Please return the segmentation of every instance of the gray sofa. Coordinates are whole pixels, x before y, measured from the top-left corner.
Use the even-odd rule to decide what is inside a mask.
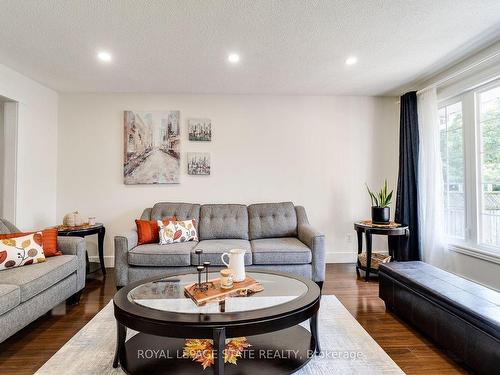
[[[0,270],[0,342],[2,342],[13,334],[44,314],[63,301],[67,300],[71,303],[77,303],[81,292],[85,285],[86,261],[86,249],[85,242],[82,238],[64,237],[58,237],[58,248],[64,255],[47,258],[46,262],[4,270]],[[0,219],[0,234],[20,232],[14,225],[4,219]]]
[[[197,261],[194,251],[203,248],[203,261],[210,261],[215,267],[222,267],[221,254],[233,248],[246,249],[245,262],[247,269],[257,269],[283,271],[302,276],[314,280],[321,287],[325,277],[325,236],[317,231],[309,224],[305,209],[290,202],[255,204],[248,206],[236,204],[201,204],[160,202],[142,212],[141,220],[157,220],[175,215],[178,220],[196,219],[199,224],[198,229],[199,242],[174,243],[170,245],[148,244],[138,245],[138,236],[135,230],[115,237],[115,267],[117,288],[144,278],[157,275],[168,275],[185,272],[194,272],[193,266]]]

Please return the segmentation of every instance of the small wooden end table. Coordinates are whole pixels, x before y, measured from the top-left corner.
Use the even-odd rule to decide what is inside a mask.
[[[66,227],[57,230],[59,236],[79,237],[85,238],[87,236],[97,234],[98,238],[98,252],[100,264],[100,268],[103,274],[106,275],[106,271],[104,263],[104,257],[103,253],[104,249],[105,227],[102,223],[97,223],[94,225],[85,226],[73,227],[75,228]],[[90,271],[90,267],[87,267],[87,273],[91,273],[95,271]],[[88,264],[90,263],[88,257],[88,252],[86,255]]]
[[[362,221],[354,223],[354,228],[357,233],[358,251],[358,255],[362,253],[363,242],[362,237],[363,233],[365,234],[367,263],[365,267],[360,264],[359,259],[357,260],[356,271],[359,274],[360,269],[365,271],[365,281],[369,282],[370,272],[374,273],[378,273],[378,270],[371,268],[372,246],[372,235],[384,235],[388,237],[388,243],[389,255],[391,256],[391,260],[400,260],[400,247],[399,236],[404,236],[406,240],[406,246],[409,235],[410,235],[408,226],[403,226],[395,223],[391,223],[388,225],[383,225],[373,224],[368,221]]]

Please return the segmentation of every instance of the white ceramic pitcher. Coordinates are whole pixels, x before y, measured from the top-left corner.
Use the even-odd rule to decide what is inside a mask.
[[[241,249],[232,249],[227,253],[223,253],[221,257],[222,262],[230,269],[232,270],[233,274],[233,281],[238,282],[244,281],[246,277],[245,272],[245,264],[244,262],[245,250]],[[229,259],[229,264],[224,260],[226,255]]]

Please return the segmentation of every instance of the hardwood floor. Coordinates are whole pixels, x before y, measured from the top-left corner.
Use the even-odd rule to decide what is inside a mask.
[[[447,357],[425,338],[390,313],[386,312],[383,302],[378,298],[378,284],[376,280],[366,283],[356,276],[354,265],[348,264],[328,264],[327,269],[327,279],[324,285],[324,294],[334,294],[360,323],[364,328],[407,374],[464,374],[468,372]],[[0,344],[0,375],[32,374],[40,367],[111,300],[115,292],[113,271],[109,270],[108,275],[104,280],[101,275],[87,280],[87,284],[79,305],[73,306],[60,305],[7,340]]]
[[[386,312],[384,303],[378,296],[378,283],[376,278],[367,283],[357,278],[354,264],[328,264],[327,269],[327,275],[323,290],[323,294],[334,294],[366,330],[400,367],[407,374],[465,374],[469,373],[448,357],[429,341],[390,312]]]
[[[105,280],[97,271],[96,278],[87,279],[85,288],[78,305],[68,306],[61,304],[8,339],[0,344],[0,375],[32,374],[39,368],[54,354],[110,301],[116,291],[114,284],[114,271],[109,269]]]

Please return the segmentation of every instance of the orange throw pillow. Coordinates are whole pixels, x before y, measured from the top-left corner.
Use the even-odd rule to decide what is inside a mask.
[[[57,248],[57,240],[58,232],[57,228],[49,228],[42,231],[42,246],[44,253],[45,257],[49,257],[63,255]],[[0,235],[0,240],[16,238],[27,235],[32,234],[38,232],[21,232],[17,233],[4,234]]]
[[[136,219],[135,222],[137,227],[138,237],[138,243],[139,245],[151,243],[159,243],[159,230],[158,221],[154,220],[155,221],[145,220],[140,220]],[[171,221],[177,221],[176,215],[172,217],[163,219],[162,221],[166,226]]]

